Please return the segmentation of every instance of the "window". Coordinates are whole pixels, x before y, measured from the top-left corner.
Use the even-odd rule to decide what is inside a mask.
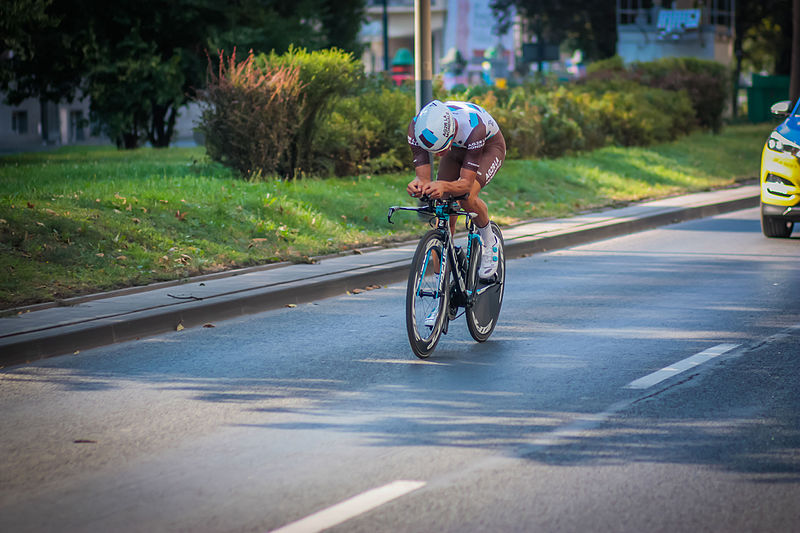
[[[24,135],[28,133],[28,115],[27,111],[12,111],[12,131],[13,131],[20,135]]]

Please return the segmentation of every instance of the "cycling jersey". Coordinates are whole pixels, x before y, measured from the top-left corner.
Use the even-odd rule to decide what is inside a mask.
[[[463,167],[478,173],[478,180],[483,186],[490,181],[505,158],[505,143],[497,123],[489,113],[482,107],[469,102],[449,101],[445,103],[457,124],[457,130],[451,145],[451,150],[443,159],[440,166],[438,178],[449,181],[458,179],[458,169]],[[430,164],[429,153],[416,140],[414,133],[414,118],[410,124],[408,130],[408,142],[412,151],[414,167]],[[491,154],[485,152],[484,148],[491,139]]]

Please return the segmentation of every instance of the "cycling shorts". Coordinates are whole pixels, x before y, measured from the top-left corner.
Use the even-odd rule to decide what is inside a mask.
[[[477,162],[477,168],[474,168],[475,163],[465,162],[465,158],[468,152],[467,148],[451,147],[448,153],[439,160],[437,179],[445,181],[455,181],[459,179],[462,167],[477,171],[477,180],[483,188],[492,180],[503,163],[506,155],[506,143],[500,131],[486,141],[480,158]]]

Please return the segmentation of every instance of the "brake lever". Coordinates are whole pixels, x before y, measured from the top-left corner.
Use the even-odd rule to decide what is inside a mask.
[[[394,206],[389,208],[387,216],[389,224],[394,224],[392,220],[392,218],[393,214],[398,210],[397,206]]]

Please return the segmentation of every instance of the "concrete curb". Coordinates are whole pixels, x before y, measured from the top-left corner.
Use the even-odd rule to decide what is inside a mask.
[[[539,253],[551,250],[564,248],[643,231],[671,224],[698,219],[755,207],[759,206],[759,196],[753,196],[707,205],[697,206],[659,213],[635,219],[623,220],[610,224],[604,224],[588,227],[579,231],[568,232],[527,241],[506,243],[506,256],[513,258],[532,253]]]
[[[186,328],[339,295],[357,288],[405,281],[415,244],[408,244],[394,250],[398,258],[288,281],[220,293],[204,298],[196,298],[154,306],[143,305],[126,312],[105,315],[55,326],[43,323],[42,327],[0,336],[0,367],[21,364],[35,360],[173,331],[180,326]],[[760,198],[750,188],[744,188],[736,197],[675,207],[652,204],[652,213],[640,213],[624,217],[625,209],[585,216],[586,220],[562,230],[536,232],[535,224],[523,224],[505,229],[507,258],[514,258],[534,253],[563,248],[646,230],[674,223],[716,215],[757,206]],[[379,253],[367,253],[361,257],[378,259]]]

